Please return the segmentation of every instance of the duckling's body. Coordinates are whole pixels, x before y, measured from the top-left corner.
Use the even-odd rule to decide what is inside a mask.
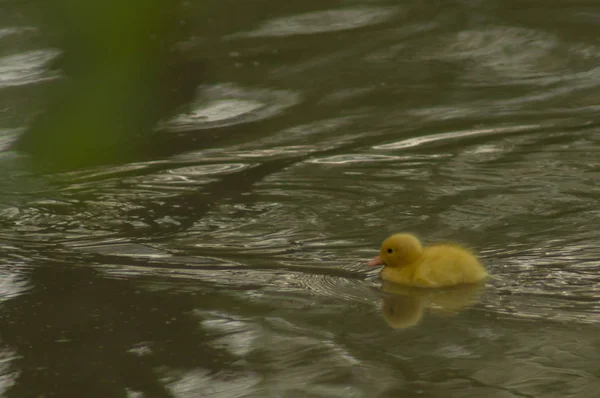
[[[382,243],[380,255],[368,263],[372,266],[383,264],[385,265],[380,275],[382,279],[403,285],[425,287],[438,287],[474,283],[486,278],[488,273],[479,261],[470,251],[455,244],[436,244],[423,248],[417,238],[410,234],[396,234],[391,236]]]

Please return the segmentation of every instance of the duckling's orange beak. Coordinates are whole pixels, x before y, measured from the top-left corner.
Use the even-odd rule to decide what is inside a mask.
[[[375,267],[373,266],[385,265],[383,261],[382,261],[380,256],[376,256],[376,257],[368,262],[368,266]]]

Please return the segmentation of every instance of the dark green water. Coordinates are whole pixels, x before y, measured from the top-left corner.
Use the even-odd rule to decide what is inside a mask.
[[[39,176],[29,173],[25,157],[9,150],[0,154],[0,388],[6,397],[562,397],[598,397],[600,370],[600,210],[600,43],[597,36],[600,7],[593,2],[467,1],[213,2],[201,10],[200,2],[189,2],[190,33],[181,46],[202,53],[211,77],[190,109],[164,124],[174,139],[187,143],[186,150],[167,158]],[[381,290],[376,271],[365,267],[385,236],[398,231],[414,231],[427,241],[454,240],[474,248],[494,276],[480,292],[450,291],[433,296],[397,289]],[[30,3],[0,2],[0,146],[6,148],[42,107],[48,86],[58,78],[43,66],[57,55],[28,16]]]

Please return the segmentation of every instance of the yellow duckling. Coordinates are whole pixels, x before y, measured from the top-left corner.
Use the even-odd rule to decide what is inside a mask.
[[[423,248],[420,241],[413,234],[399,233],[389,237],[381,244],[380,255],[368,262],[369,266],[385,265],[380,274],[382,279],[403,285],[423,287],[439,287],[473,283],[480,281],[487,277],[488,273],[476,257],[466,249],[454,244],[436,244]]]

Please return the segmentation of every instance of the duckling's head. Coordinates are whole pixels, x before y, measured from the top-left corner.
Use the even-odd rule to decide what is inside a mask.
[[[401,267],[409,264],[415,261],[422,253],[422,246],[419,240],[414,235],[407,233],[399,233],[391,236],[384,240],[381,246],[380,255],[368,263],[369,266],[385,265],[392,267]]]

